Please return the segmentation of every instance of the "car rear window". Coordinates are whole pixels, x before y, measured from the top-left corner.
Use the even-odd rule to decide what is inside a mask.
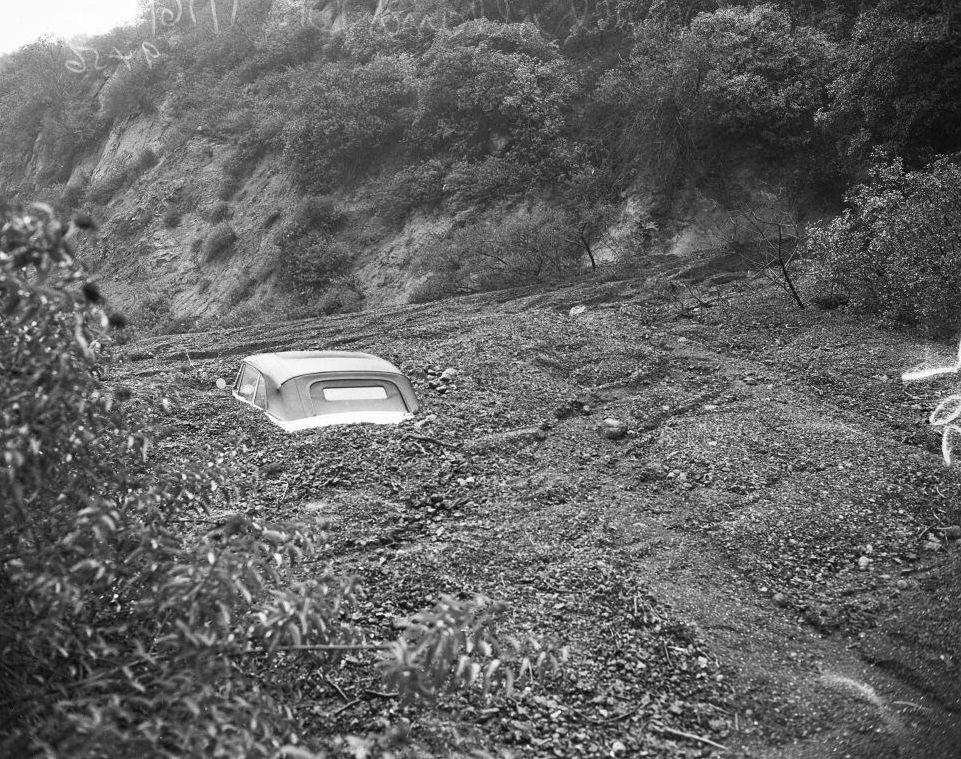
[[[309,395],[312,415],[370,411],[407,411],[406,405],[398,387],[390,381],[358,378],[350,380],[322,380],[314,382],[309,386]]]

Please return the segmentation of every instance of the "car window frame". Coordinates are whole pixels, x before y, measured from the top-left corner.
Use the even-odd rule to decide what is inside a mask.
[[[234,394],[239,400],[260,410],[266,411],[266,388],[264,374],[252,365],[247,363],[243,363],[239,371],[234,384]],[[255,376],[254,386],[249,398],[244,396],[241,392],[242,382],[246,371],[252,372]],[[263,399],[263,406],[256,403],[259,394]]]

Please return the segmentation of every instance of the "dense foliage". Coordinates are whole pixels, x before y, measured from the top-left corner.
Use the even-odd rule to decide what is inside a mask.
[[[241,479],[231,458],[200,445],[192,462],[162,459],[142,415],[131,410],[131,391],[104,386],[96,377],[111,325],[123,325],[120,316],[107,314],[96,286],[86,280],[71,258],[79,225],[61,226],[48,206],[34,206],[27,213],[5,207],[0,219],[0,518],[5,526],[0,539],[0,749],[3,756],[305,756],[298,746],[322,743],[325,736],[305,736],[315,674],[332,665],[341,650],[380,655],[369,660],[404,697],[432,698],[448,687],[507,687],[556,661],[553,655],[494,635],[499,605],[446,599],[416,617],[395,642],[370,641],[349,613],[359,590],[355,579],[333,575],[325,566],[318,525],[266,524],[232,509],[230,481]],[[140,398],[140,405],[168,408],[169,398]]]
[[[961,309],[956,296],[961,283],[961,168],[954,162],[942,159],[921,170],[906,173],[902,160],[880,161],[872,167],[868,181],[854,188],[848,196],[849,209],[831,223],[813,230],[811,237],[812,248],[824,261],[829,285],[834,295],[850,300],[856,306],[878,313],[895,322],[922,327],[935,333],[954,335],[961,327]]]
[[[159,2],[138,28],[119,29],[91,41],[83,54],[59,43],[37,43],[0,59],[0,178],[31,191],[42,187],[69,209],[82,203],[107,204],[145,172],[138,161],[90,182],[78,162],[102,145],[110,130],[157,109],[174,122],[165,134],[165,152],[180,150],[198,136],[226,151],[219,197],[232,202],[255,169],[282,165],[304,194],[367,190],[370,209],[388,231],[419,213],[468,214],[456,228],[525,202],[547,200],[583,219],[588,244],[599,219],[641,182],[669,200],[676,189],[712,180],[746,164],[778,177],[797,196],[839,206],[846,189],[861,179],[875,147],[902,157],[909,171],[961,148],[961,31],[953,5],[935,0],[791,0],[733,5],[712,0],[605,0],[502,3],[495,0],[351,0],[314,4],[253,0],[239,4],[236,18],[213,18],[211,5],[190,13]],[[294,287],[322,290],[329,276],[303,271]],[[585,195],[577,185],[580,176],[604,177],[604,185]],[[365,235],[344,236],[339,242],[354,248]],[[319,266],[328,267],[315,241],[310,249]]]

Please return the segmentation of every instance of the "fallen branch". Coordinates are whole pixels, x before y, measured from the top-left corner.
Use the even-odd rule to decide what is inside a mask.
[[[428,436],[419,435],[411,433],[406,433],[402,439],[407,439],[429,443],[455,450],[459,448],[459,444],[452,443],[432,437]]]
[[[335,683],[328,675],[323,675],[322,677],[325,682],[337,691],[339,695],[344,702],[349,702],[350,699],[337,683]]]
[[[726,747],[708,738],[690,733],[663,726],[651,725],[651,729],[657,732],[667,733],[699,742],[726,751]]]
[[[331,713],[331,716],[336,716],[349,709],[361,702],[361,699],[358,698],[343,705]]]
[[[278,646],[271,648],[264,647],[260,648],[250,648],[241,653],[248,654],[268,653],[279,651],[365,651],[386,650],[390,645],[386,643],[379,644],[327,644],[305,645],[290,645]]]

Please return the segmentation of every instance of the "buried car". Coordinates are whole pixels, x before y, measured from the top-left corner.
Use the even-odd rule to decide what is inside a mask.
[[[419,407],[410,382],[392,363],[367,353],[335,351],[289,351],[252,355],[244,359],[234,383],[233,394],[236,398],[264,411],[269,420],[290,432],[304,429],[358,423],[397,424],[411,417]]]

